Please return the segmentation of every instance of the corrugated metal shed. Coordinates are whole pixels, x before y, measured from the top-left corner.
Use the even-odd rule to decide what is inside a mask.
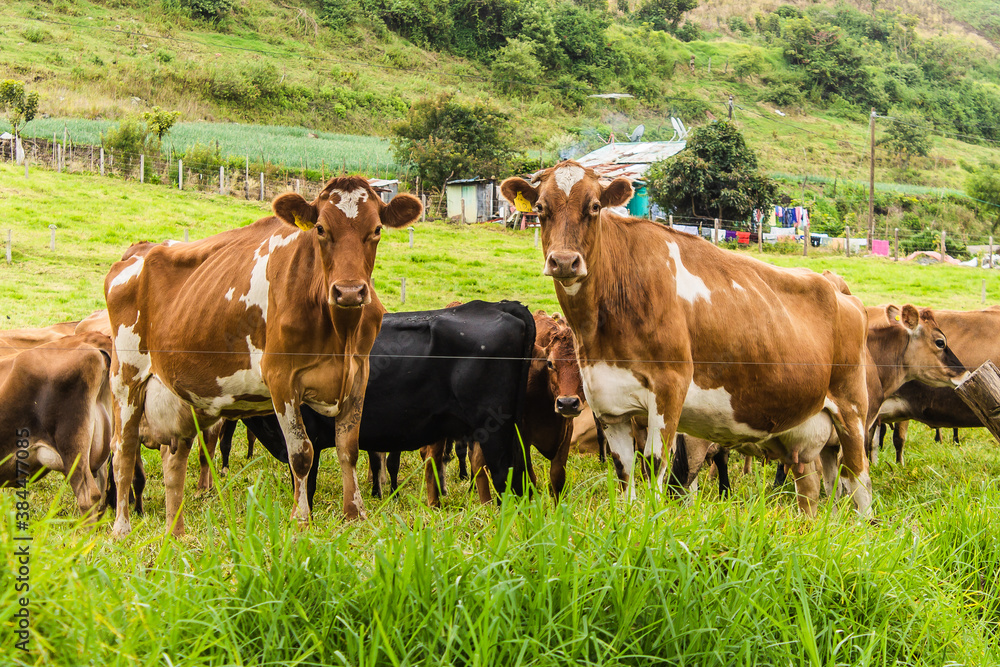
[[[396,179],[368,179],[369,183],[372,187],[380,196],[385,203],[389,203],[395,196],[398,192],[400,182]]]
[[[611,180],[620,176],[634,180],[640,180],[652,163],[677,154],[686,147],[686,141],[651,142],[619,142],[608,144],[577,159],[581,165],[592,168],[603,178]]]

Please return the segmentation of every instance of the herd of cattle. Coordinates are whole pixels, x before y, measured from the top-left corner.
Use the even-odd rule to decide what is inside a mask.
[[[312,203],[291,192],[273,200],[274,216],[196,242],[136,243],[111,268],[104,283],[107,308],[81,321],[0,333],[0,433],[29,435],[28,459],[18,458],[14,438],[0,439],[0,484],[52,469],[67,475],[81,511],[93,517],[110,505],[116,513],[114,535],[130,531],[130,497],[141,514],[144,479],[139,444],[161,451],[167,527],[181,535],[184,480],[192,447],[202,455],[201,489],[212,484],[207,462],[220,440],[226,462],[236,420],[292,472],[294,520],[310,519],[322,449],[335,449],[343,479],[343,510],[348,519],[365,517],[356,468],[359,450],[369,451],[375,497],[380,497],[387,467],[395,489],[399,452],[423,451],[428,503],[436,505],[443,486],[443,454],[451,441],[470,449],[476,490],[484,503],[534,481],[531,447],[550,460],[550,488],[557,500],[564,487],[569,451],[583,420],[610,454],[622,486],[634,497],[636,465],[665,484],[664,442],[673,453],[669,486],[692,488],[705,462],[716,463],[724,492],[728,451],[777,461],[794,481],[801,510],[814,514],[822,481],[831,497],[848,495],[861,515],[870,511],[876,422],[898,424],[893,440],[901,464],[906,419],[942,428],[982,425],[952,390],[973,367],[1000,356],[995,343],[1000,310],[930,312],[910,305],[866,308],[836,274],[778,268],[662,225],[614,213],[634,192],[625,178],[603,184],[593,171],[567,161],[527,179],[509,178],[500,187],[505,198],[539,214],[545,274],[552,277],[563,317],[534,312],[514,301],[455,303],[442,310],[386,314],[370,282],[382,227],[406,227],[421,216],[418,199],[401,193],[386,204],[362,177],[333,178]]]

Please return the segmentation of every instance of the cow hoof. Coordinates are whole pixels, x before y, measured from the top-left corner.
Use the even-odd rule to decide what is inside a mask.
[[[130,522],[126,519],[117,519],[112,529],[112,538],[125,538],[131,531]]]

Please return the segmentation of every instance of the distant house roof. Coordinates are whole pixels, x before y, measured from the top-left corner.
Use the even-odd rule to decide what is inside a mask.
[[[374,188],[387,187],[393,185],[398,185],[399,182],[398,179],[368,179],[369,184]]]
[[[619,142],[608,144],[577,159],[581,165],[592,168],[603,178],[611,180],[618,177],[624,177],[633,180],[640,180],[652,163],[675,155],[686,147],[686,140],[678,141],[644,142]]]
[[[467,184],[486,183],[492,180],[479,177],[473,177],[471,178],[462,179],[458,179],[452,180],[447,182],[446,185]]]

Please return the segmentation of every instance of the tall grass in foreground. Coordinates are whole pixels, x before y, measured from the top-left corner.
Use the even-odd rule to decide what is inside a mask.
[[[762,486],[741,489],[732,501],[661,502],[648,488],[633,505],[608,500],[610,477],[589,477],[554,511],[547,496],[505,501],[502,508],[467,506],[461,511],[409,511],[405,505],[378,504],[368,522],[343,525],[334,520],[301,533],[287,523],[287,490],[275,493],[259,475],[250,485],[226,482],[200,534],[183,542],[157,538],[110,542],[104,525],[94,534],[49,512],[35,522],[32,601],[34,654],[8,654],[8,658],[41,664],[127,664],[394,665],[423,664],[508,665],[629,664],[710,665],[903,665],[994,664],[997,657],[998,553],[989,513],[978,506],[984,497],[997,506],[998,488],[956,487],[918,509],[918,518],[892,513],[875,528],[836,508],[811,523],[780,504]],[[0,591],[0,624],[7,627],[16,603],[10,590]],[[0,495],[0,512],[12,517],[10,495]],[[4,550],[11,554],[11,526],[4,523]]]

